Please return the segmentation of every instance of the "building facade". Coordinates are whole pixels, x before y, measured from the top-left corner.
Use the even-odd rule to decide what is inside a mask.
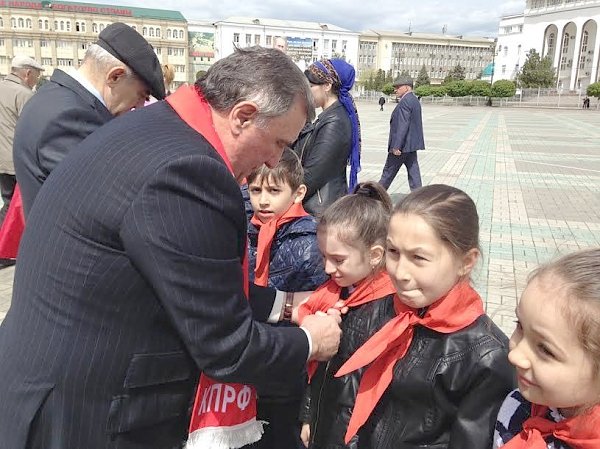
[[[0,75],[4,76],[10,72],[11,59],[16,55],[25,55],[33,57],[44,66],[46,75],[50,75],[54,68],[66,69],[70,67],[79,67],[89,44],[97,40],[97,36],[105,27],[114,22],[123,22],[133,27],[152,44],[162,64],[172,64],[176,72],[174,88],[188,80],[188,23],[180,12],[175,11],[59,1],[13,0],[0,0]]]
[[[232,17],[225,20],[215,22],[215,51],[217,59],[225,57],[232,53],[235,47],[246,47],[257,45],[268,47],[275,47],[280,43],[284,46],[287,54],[303,69],[314,61],[323,58],[343,58],[349,63],[356,66],[358,55],[358,40],[359,34],[333,25],[313,22],[292,21],[273,19],[238,17]]]
[[[492,62],[495,40],[487,37],[475,37],[453,36],[442,34],[406,33],[369,30],[361,34],[359,46],[358,65],[359,74],[371,70],[383,70],[396,76],[403,71],[408,71],[411,77],[416,78],[421,68],[425,65],[432,84],[440,84],[457,64],[464,68],[466,79],[475,79],[480,77],[485,67]]]
[[[518,72],[517,68],[522,66],[530,49],[536,49],[541,56],[549,56],[556,70],[557,78],[557,88],[578,91],[584,90],[588,85],[599,80],[600,37],[597,32],[600,21],[600,0],[528,0],[523,15],[503,17],[500,23],[498,42],[498,68],[505,66],[511,68],[504,73],[496,71],[496,77],[506,79],[514,79]],[[521,31],[512,32],[512,27],[519,22],[521,27]]]
[[[189,76],[188,83],[195,83],[198,74],[207,71],[215,60],[215,24],[211,21],[188,20],[189,60]]]

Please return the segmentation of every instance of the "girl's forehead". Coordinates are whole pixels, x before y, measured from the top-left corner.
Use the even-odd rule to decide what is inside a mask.
[[[346,227],[335,225],[329,225],[325,226],[319,226],[317,230],[317,237],[321,242],[329,247],[347,251],[348,252],[354,250],[359,250],[360,242],[356,239],[351,244],[352,234]]]

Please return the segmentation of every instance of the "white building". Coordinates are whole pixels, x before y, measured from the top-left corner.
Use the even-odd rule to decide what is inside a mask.
[[[287,54],[294,59],[300,68],[304,68],[311,63],[322,58],[343,58],[355,67],[358,59],[358,49],[359,33],[347,30],[334,25],[314,22],[292,21],[274,19],[239,17],[232,17],[225,20],[215,22],[215,58],[219,59],[227,56],[233,52],[235,47],[246,47],[257,45],[268,47],[275,47],[280,38],[284,38]]]
[[[549,55],[557,72],[557,87],[572,90],[585,89],[589,84],[599,81],[599,71],[600,39],[598,35],[598,25],[600,21],[600,0],[527,0],[525,12],[520,16],[510,16],[502,18],[500,25],[497,50],[496,79],[515,79],[517,65],[522,68],[528,49],[534,48],[543,56]],[[502,73],[502,66],[506,66],[505,73]],[[521,29],[513,30],[515,25]]]
[[[215,60],[215,27],[213,21],[188,20],[189,60],[189,82],[193,84],[196,80],[196,74],[201,71],[207,71]]]
[[[458,36],[453,35],[369,30],[362,33],[360,39],[358,71],[377,70],[390,71],[394,77],[403,71],[407,71],[411,77],[416,78],[422,67],[426,67],[432,84],[439,84],[458,64],[465,69],[465,79],[477,79],[492,61],[495,43],[494,38]]]

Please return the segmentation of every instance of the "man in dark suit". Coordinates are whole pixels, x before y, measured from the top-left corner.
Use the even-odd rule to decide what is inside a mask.
[[[408,174],[408,180],[411,191],[422,186],[421,176],[416,152],[425,148],[423,133],[421,107],[419,99],[412,93],[413,81],[411,77],[400,77],[394,81],[395,92],[399,99],[390,119],[390,131],[388,143],[388,154],[379,183],[385,188],[389,188],[402,165],[406,166]]]
[[[299,327],[272,327],[254,321],[245,293],[246,218],[238,182],[260,164],[276,165],[284,148],[294,141],[306,120],[315,116],[310,89],[301,71],[281,51],[252,47],[218,61],[194,87],[182,88],[166,100],[115,119],[96,131],[69,154],[43,186],[30,213],[20,249],[11,306],[0,330],[0,448],[42,449],[120,448],[159,449],[180,447],[186,435],[191,403],[200,370],[218,381],[260,384],[300,373],[308,359],[326,360],[336,353],[340,335],[337,318],[329,316],[308,316]],[[288,319],[293,295],[256,287],[250,290],[250,303],[258,303],[257,311],[277,311],[276,303],[284,296],[283,315]]]
[[[16,177],[21,190],[24,213],[28,215],[36,195],[50,173],[72,148],[98,128],[116,116],[143,105],[150,94],[160,99],[165,97],[163,77],[161,67],[152,47],[142,36],[126,24],[114,22],[101,32],[96,43],[89,46],[79,69],[66,72],[56,69],[51,77],[23,110],[16,127],[13,149]]]

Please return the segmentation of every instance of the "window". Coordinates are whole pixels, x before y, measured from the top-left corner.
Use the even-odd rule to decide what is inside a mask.
[[[246,34],[245,36],[245,40],[246,46],[251,46],[251,38],[252,38],[251,34]]]
[[[66,31],[71,31],[71,23],[70,21],[66,21]]]
[[[22,18],[18,18],[18,27],[20,28],[24,28],[24,19]]]
[[[5,46],[5,42],[3,38],[2,40],[0,37],[0,47],[4,47]]]
[[[147,36],[147,27],[143,27],[142,31],[142,35],[145,36]]]
[[[240,40],[240,34],[238,33],[234,33],[233,36],[233,43],[237,45],[239,44]]]
[[[589,34],[588,31],[584,31],[583,33],[582,42],[581,53],[587,52]]]
[[[324,50],[329,50],[329,41],[330,43],[329,39],[324,39]]]
[[[99,32],[98,31],[98,25],[95,23],[93,23],[92,26],[92,31],[95,33]]]
[[[167,38],[171,39],[170,38],[172,37],[172,31],[171,29],[167,29]]]
[[[72,47],[70,41],[58,40],[56,42],[56,47],[59,48],[70,48]]]
[[[85,22],[75,22],[75,30],[78,32],[85,32]]]
[[[73,60],[71,59],[61,58],[57,58],[57,65],[60,66],[72,66],[73,64]]]
[[[19,47],[33,47],[33,40],[29,39],[17,39],[19,38],[13,40],[13,42],[14,46]]]
[[[337,40],[333,40],[331,41],[332,43],[332,51],[337,51]]]
[[[43,23],[42,19],[39,19],[38,22],[38,27],[39,29],[43,29]]]
[[[11,26],[12,28],[16,28],[17,24],[16,26],[16,20],[15,18],[11,18]]]
[[[548,38],[548,50],[547,55],[550,55],[552,59],[553,57],[554,59],[555,43],[555,34],[553,33],[551,33]]]
[[[266,38],[266,46],[270,47],[271,45],[272,47],[272,37],[271,35],[267,35]]]
[[[347,42],[346,40],[342,40],[342,52],[346,52],[345,51],[347,47]],[[374,44],[372,47],[373,51],[374,49]]]
[[[504,55],[505,57],[508,56],[508,48],[506,45],[504,48]]]
[[[155,28],[151,27],[149,29],[149,35],[150,37],[154,37],[155,33],[154,34],[154,29]]]
[[[56,19],[54,22],[54,31],[57,31],[59,27],[58,25],[58,21]]]
[[[502,65],[501,72],[503,75],[506,73],[506,65]]]
[[[179,38],[182,39],[184,38],[184,34],[183,30],[179,30]]]
[[[161,37],[161,28],[157,27],[156,30],[156,37]]]
[[[44,48],[45,47],[50,47],[50,41],[46,40],[40,40],[40,47]]]
[[[261,37],[259,34],[256,34],[254,37],[254,44],[256,45],[260,45]]]
[[[52,66],[52,58],[41,58],[41,64],[47,66]]]
[[[570,35],[567,33],[565,33],[563,40],[563,46],[562,53],[564,54],[568,53],[569,41]]]
[[[154,49],[156,54],[159,55],[161,55],[162,52],[160,47],[155,47],[155,49]]]
[[[64,31],[65,27],[64,29],[65,26],[64,21],[60,21],[60,30],[63,31]]]
[[[49,22],[48,20],[44,20],[44,29],[47,30],[49,29]]]
[[[105,26],[102,22],[99,26],[99,28],[100,32],[104,30]]]
[[[586,59],[585,55],[581,55],[580,58],[580,62],[579,67],[580,69],[584,69],[585,67],[585,59]]]

